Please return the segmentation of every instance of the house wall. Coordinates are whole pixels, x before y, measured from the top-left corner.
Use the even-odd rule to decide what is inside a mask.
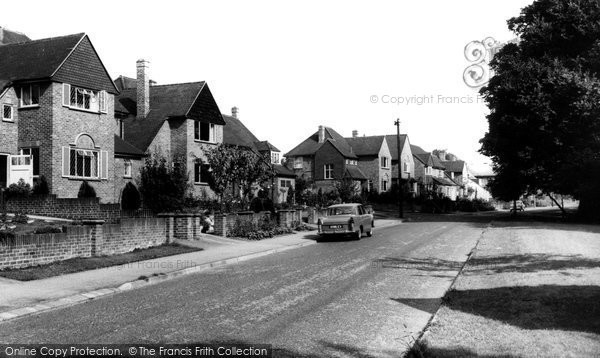
[[[17,154],[18,136],[19,114],[18,106],[19,102],[14,88],[10,87],[0,98],[0,111],[3,111],[3,105],[11,105],[13,110],[13,122],[5,121],[0,119],[0,153],[11,154]],[[0,116],[2,116],[1,112]]]
[[[128,158],[117,156],[114,160],[115,165],[114,172],[114,178],[115,202],[121,203],[121,195],[124,188],[127,183],[132,182],[137,188],[140,174],[140,170],[144,163],[144,159]],[[132,164],[132,174],[131,178],[125,177],[125,162],[126,158],[130,160]]]
[[[392,178],[392,157],[386,140],[382,140],[382,145],[378,154],[379,168],[378,177],[379,175],[378,182],[378,191],[383,193],[383,186],[382,181],[386,180],[388,183],[387,191],[391,190],[391,187],[393,183]],[[388,163],[389,163],[387,168],[381,167],[381,162],[384,157],[388,158]]]
[[[297,177],[310,181],[314,179],[314,158],[310,156],[302,156],[302,168],[294,168],[295,157],[288,157],[287,167],[295,173]]]
[[[275,196],[276,196],[273,201],[276,203],[282,203],[286,202],[289,193],[289,189],[284,191],[282,191],[281,181],[284,180],[290,180],[291,182],[291,188],[293,189],[295,186],[295,178],[280,177],[276,177],[275,180]]]
[[[171,135],[169,123],[165,121],[148,147],[148,151],[153,155],[158,155],[163,156],[169,158],[171,155]],[[127,133],[125,133],[125,140],[127,140]]]
[[[115,202],[114,175],[114,96],[107,92],[107,113],[94,113],[69,108],[62,105],[63,88],[61,83],[52,83],[46,92],[51,95],[52,121],[52,132],[51,193],[67,198],[75,198],[83,180],[63,177],[62,172],[62,148],[70,146],[80,134],[87,134],[93,139],[96,147],[102,151],[106,151],[108,156],[107,179],[92,180],[88,179],[89,184],[95,189],[97,195],[102,202]],[[44,120],[41,116],[37,118]]]
[[[206,163],[207,159],[205,153],[209,149],[223,142],[223,126],[219,125],[215,125],[215,144],[195,140],[194,135],[194,124],[195,120],[191,119],[185,120],[185,138],[180,139],[186,144],[186,155],[187,165],[192,194],[199,197],[206,196],[211,197],[215,197],[214,193],[207,184],[194,184],[194,162],[199,159]]]
[[[321,181],[326,180],[324,176],[324,166],[327,164],[333,164],[333,173],[334,179],[341,179],[345,170],[345,159],[341,153],[329,142],[326,142],[315,154],[315,162],[314,177],[315,181]]]

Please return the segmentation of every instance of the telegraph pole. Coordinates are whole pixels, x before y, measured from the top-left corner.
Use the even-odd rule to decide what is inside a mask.
[[[401,152],[402,154],[400,135],[400,119],[398,118],[394,123],[397,128],[397,140],[398,162],[398,177],[397,182],[399,193],[399,197],[398,202],[399,218],[404,218],[403,207],[403,200],[404,192],[402,184],[402,180],[401,176],[402,170],[402,165]]]

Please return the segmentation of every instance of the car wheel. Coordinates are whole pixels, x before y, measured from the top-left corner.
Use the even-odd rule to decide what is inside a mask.
[[[373,233],[373,227],[372,225],[369,231],[367,231],[367,237],[372,237]]]
[[[360,229],[356,232],[355,236],[355,240],[360,240],[362,236],[362,230]]]

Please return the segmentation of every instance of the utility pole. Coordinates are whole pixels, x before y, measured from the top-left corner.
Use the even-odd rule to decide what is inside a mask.
[[[397,128],[397,140],[398,162],[398,177],[397,182],[399,193],[398,205],[399,207],[399,218],[404,218],[403,207],[403,200],[404,192],[402,184],[402,180],[401,176],[402,170],[402,161],[401,154],[402,152],[400,136],[400,119],[398,118],[394,123]]]

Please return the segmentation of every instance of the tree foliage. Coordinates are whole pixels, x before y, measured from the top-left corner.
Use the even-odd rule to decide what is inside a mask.
[[[184,158],[175,158],[170,162],[158,152],[146,157],[144,164],[140,169],[139,190],[143,199],[144,206],[157,213],[183,210],[186,196],[189,190],[188,175]]]
[[[122,193],[121,204],[122,209],[128,211],[134,211],[140,208],[141,202],[141,198],[140,194],[138,190],[134,184],[129,181],[125,186]]]
[[[96,198],[96,192],[94,188],[85,180],[81,183],[78,193],[78,198]]]
[[[600,179],[597,168],[600,162],[600,3],[596,1],[576,0],[571,1],[555,0],[537,0],[532,5],[525,7],[519,16],[508,20],[508,26],[519,38],[519,42],[506,44],[492,60],[491,66],[495,74],[481,91],[491,111],[488,116],[489,130],[481,141],[481,153],[492,158],[497,175],[490,185],[493,195],[504,200],[518,199],[521,194],[542,192],[549,193],[571,194],[583,201],[593,193],[600,191]]]
[[[234,185],[238,187],[240,192],[240,196],[245,206],[249,202],[254,186],[270,180],[275,176],[274,172],[269,160],[254,152],[246,148],[224,144],[220,144],[204,152],[211,169],[211,177],[209,184],[212,190],[222,198],[228,190],[233,190]]]

